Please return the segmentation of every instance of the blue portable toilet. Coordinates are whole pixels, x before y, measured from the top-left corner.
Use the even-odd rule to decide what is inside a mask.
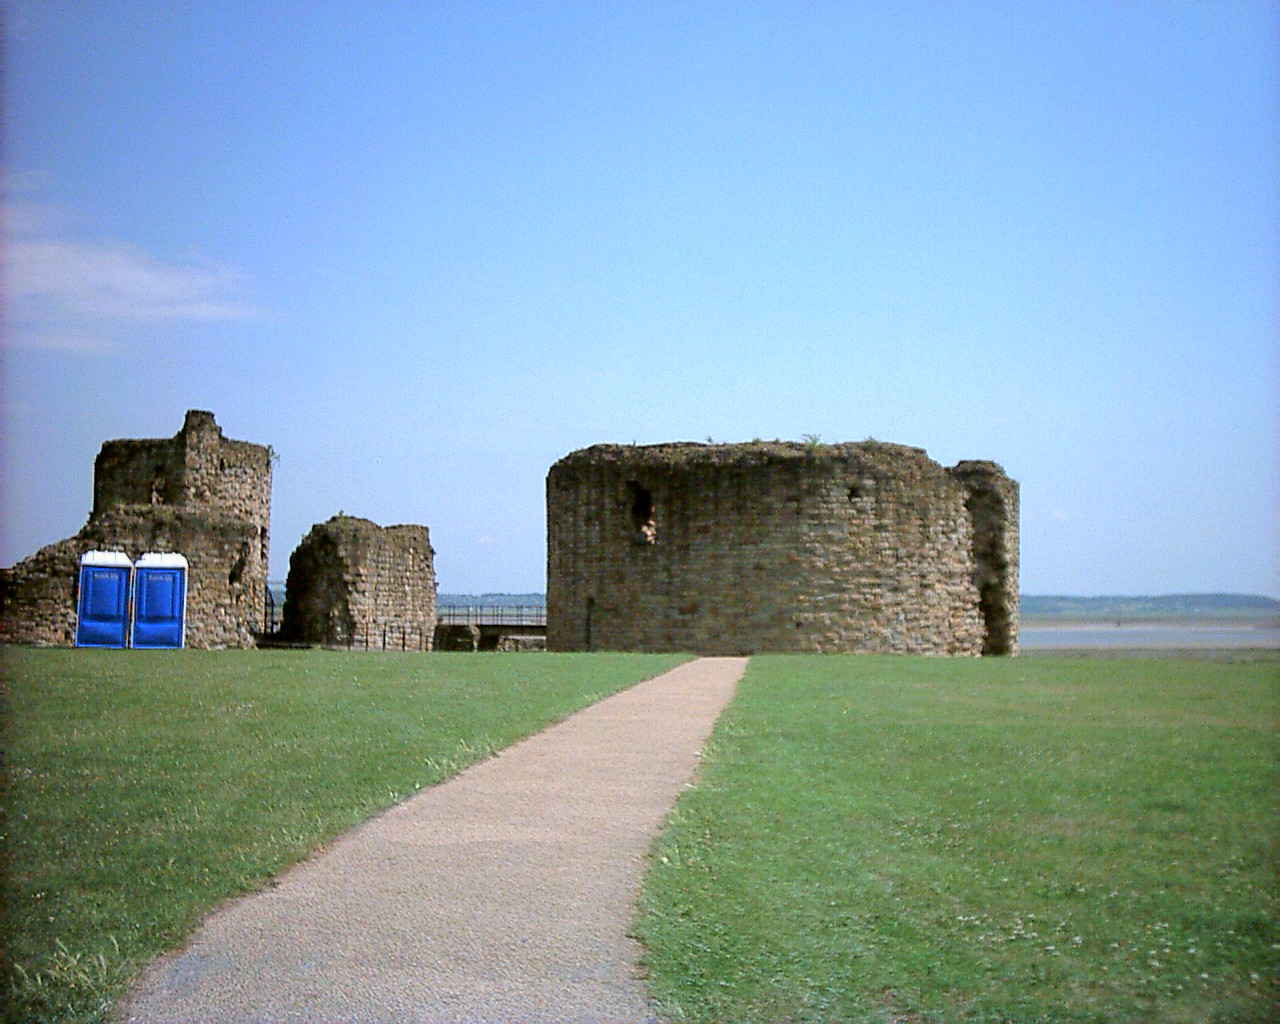
[[[184,555],[172,553],[146,553],[141,556],[135,566],[135,603],[132,634],[132,646],[137,649],[180,648],[184,647],[188,564]]]
[[[133,566],[129,558],[122,552],[89,551],[83,555],[80,562],[75,646],[86,647],[125,648],[128,642]]]

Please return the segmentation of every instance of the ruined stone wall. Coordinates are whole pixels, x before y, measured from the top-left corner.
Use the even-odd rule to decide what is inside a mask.
[[[546,636],[540,635],[509,634],[498,638],[495,647],[496,651],[506,653],[518,653],[541,652],[546,650]]]
[[[69,646],[74,642],[79,558],[89,550],[124,551],[134,562],[145,552],[178,552],[189,560],[186,645],[199,648],[252,646],[263,627],[269,536],[271,461],[268,447],[224,438],[211,413],[190,410],[180,433],[169,439],[118,440],[105,442],[95,463],[94,506],[88,523],[76,536],[47,547],[0,574],[0,641]]]
[[[83,547],[76,536],[47,546],[8,569],[0,570],[0,643],[24,643],[42,646],[69,646],[74,643],[76,624],[76,594],[80,556],[92,546]]]
[[[598,446],[573,453],[552,467],[547,480],[548,556],[548,645],[550,649],[689,650],[720,655],[770,651],[818,651],[977,654],[990,645],[981,594],[984,581],[992,595],[1014,595],[1001,646],[1007,654],[1016,650],[1017,536],[1016,486],[992,463],[967,475],[945,470],[918,449],[880,443],[817,445],[775,443],[733,445]],[[976,531],[972,504],[991,504],[989,524]],[[969,479],[980,480],[983,498],[971,498]],[[975,549],[975,540],[998,552],[1005,562]],[[998,530],[999,514],[1013,517]]]
[[[93,517],[99,516],[114,508],[126,505],[155,505],[205,509],[250,523],[258,530],[263,564],[268,561],[271,481],[271,450],[263,445],[224,438],[211,412],[188,410],[182,429],[170,439],[129,439],[109,441],[103,445],[95,461]]]
[[[281,630],[283,639],[299,642],[382,649],[431,650],[436,626],[436,585],[432,551],[427,527],[416,525],[380,527],[366,519],[340,515],[314,526],[291,555]]]
[[[434,634],[434,650],[445,652],[479,652],[481,635],[480,628],[474,624],[452,623],[437,623]]]
[[[973,525],[973,565],[974,581],[979,591],[979,608],[985,627],[983,655],[1011,655],[1017,653],[1020,623],[1019,568],[1019,488],[994,461],[960,461],[951,471],[966,489],[966,503]]]

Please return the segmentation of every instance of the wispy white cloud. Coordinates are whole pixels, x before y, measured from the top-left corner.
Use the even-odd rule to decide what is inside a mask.
[[[8,270],[12,301],[79,318],[99,318],[114,321],[217,320],[242,319],[255,315],[253,307],[238,297],[244,286],[239,274],[225,268],[165,261],[130,247],[69,240],[17,239],[10,244]]]
[[[245,320],[260,316],[260,311],[250,299],[246,276],[232,268],[195,260],[164,259],[130,244],[75,238],[52,209],[21,197],[6,203],[5,293],[8,345],[19,348],[86,353],[107,352],[116,346],[116,340],[139,326]]]

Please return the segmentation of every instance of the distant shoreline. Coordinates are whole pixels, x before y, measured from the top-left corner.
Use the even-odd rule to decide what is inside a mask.
[[[1121,653],[1135,654],[1141,652],[1172,654],[1179,652],[1203,654],[1207,652],[1266,652],[1270,656],[1280,653],[1280,625],[1272,621],[1251,620],[1235,622],[1218,619],[1183,619],[1176,620],[1115,622],[1051,621],[1024,622],[1020,630],[1019,645],[1021,652],[1030,654],[1062,652]]]
[[[1252,630],[1280,629],[1280,601],[1255,595],[1229,594],[1197,594],[1150,596],[1081,597],[1023,594],[1021,598],[1021,625],[1023,629],[1110,630],[1130,628],[1181,629],[1190,631],[1247,629]],[[545,595],[537,592],[469,594],[442,592],[438,595],[438,607],[545,607]]]
[[[1092,616],[1065,614],[1023,614],[1019,620],[1023,628],[1096,630],[1101,629],[1176,628],[1193,630],[1224,629],[1280,629],[1280,617],[1274,614],[1205,616],[1151,615]]]

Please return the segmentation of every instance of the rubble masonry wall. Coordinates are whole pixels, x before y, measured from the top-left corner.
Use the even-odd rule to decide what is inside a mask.
[[[596,446],[573,453],[553,465],[547,479],[547,632],[549,649],[690,650],[714,655],[769,651],[892,652],[946,654],[1015,653],[1017,648],[1017,486],[994,462],[964,463],[948,471],[918,449],[876,442],[833,445],[759,442],[741,445]]]
[[[123,550],[134,562],[146,551],[178,552],[188,558],[187,646],[201,648],[253,646],[262,629],[269,549],[271,451],[265,446],[224,438],[211,413],[192,409],[174,438],[112,440],[103,445],[95,462],[93,510],[85,527],[75,536],[46,547],[0,574],[0,641],[62,646],[74,644],[78,572],[80,556],[90,550]]]
[[[340,515],[314,526],[291,555],[281,630],[282,638],[293,642],[413,650],[431,650],[436,627],[436,586],[433,557],[427,527],[418,525],[379,526],[366,519]]]

